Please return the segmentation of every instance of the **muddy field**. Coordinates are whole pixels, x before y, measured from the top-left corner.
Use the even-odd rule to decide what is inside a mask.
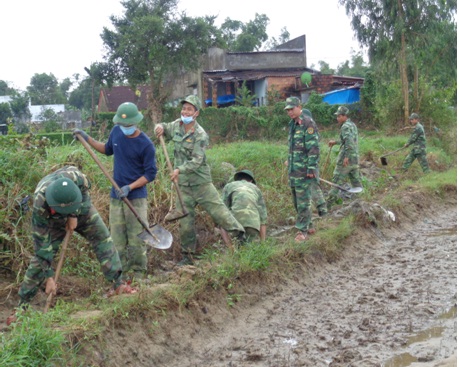
[[[261,278],[241,279],[241,285],[233,290],[239,301],[229,308],[226,294],[212,291],[176,312],[170,312],[158,323],[147,323],[143,320],[117,324],[97,342],[83,348],[82,353],[87,359],[87,366],[114,367],[128,366],[203,367],[294,367],[298,366],[325,367],[373,366],[384,367],[413,367],[456,366],[457,213],[455,199],[451,204],[433,209],[425,206],[407,217],[399,218],[388,228],[380,230],[374,226],[355,234],[339,261],[325,264],[321,261],[308,260],[293,270],[288,280],[275,273]],[[192,275],[196,269],[191,266],[181,270]]]
[[[411,366],[456,366],[456,326],[457,248],[456,205],[422,211],[382,232],[375,228],[356,234],[341,260],[332,264],[308,263],[296,269],[289,280],[277,278],[252,280],[234,291],[241,295],[241,299],[232,309],[216,294],[193,302],[175,315],[169,315],[156,329],[144,324],[132,324],[130,330],[115,329],[103,339],[108,344],[97,351],[86,350],[95,365],[103,366],[232,367],[360,366],[396,367]]]

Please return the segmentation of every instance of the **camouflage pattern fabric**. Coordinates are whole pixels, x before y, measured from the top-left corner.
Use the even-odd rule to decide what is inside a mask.
[[[348,177],[353,187],[362,187],[359,166],[358,130],[355,124],[348,118],[342,125],[340,131],[340,150],[333,176],[332,182],[338,185],[342,186]],[[339,189],[333,187],[329,192],[328,203],[334,203],[338,197]],[[348,158],[348,164],[345,168],[343,163],[345,158]]]
[[[311,186],[317,185],[317,177],[313,178],[307,178],[307,173],[315,173],[317,176],[320,151],[319,146],[319,136],[317,126],[313,120],[302,111],[302,113],[299,118],[301,123],[296,123],[293,119],[289,123],[289,131],[288,142],[289,146],[288,169],[289,179],[293,197],[294,205],[297,212],[297,218],[296,227],[301,231],[306,231],[310,225],[311,221]]]
[[[424,173],[430,172],[430,170],[426,155],[427,155],[426,148],[426,141],[425,132],[423,126],[418,122],[415,126],[413,131],[407,143],[409,147],[409,145],[413,145],[413,148],[410,152],[405,159],[403,164],[402,169],[406,171],[411,165],[415,159],[419,159],[418,160]]]
[[[209,137],[203,128],[196,122],[191,131],[186,132],[180,119],[170,123],[163,123],[165,141],[172,140],[174,144],[174,168],[180,170],[179,179],[179,185],[190,186],[199,185],[212,182],[210,168],[207,162],[205,151],[209,144]]]
[[[52,262],[65,236],[66,230],[67,215],[61,215],[53,211],[48,205],[44,194],[48,185],[58,178],[66,177],[72,180],[80,189],[83,195],[83,204],[76,214],[78,223],[75,231],[88,240],[97,257],[104,275],[109,282],[119,284],[122,271],[119,255],[114,246],[108,230],[97,210],[92,206],[88,192],[90,184],[86,176],[73,166],[66,166],[43,178],[37,186],[34,196],[32,219],[32,234],[35,254],[32,258],[19,291],[19,295],[21,299],[20,304],[26,304],[31,301],[46,278],[53,277]]]
[[[299,185],[291,187],[293,202],[297,215],[295,226],[298,230],[302,232],[306,232],[310,227],[312,214],[311,213],[311,189],[310,187],[312,180],[305,180]]]
[[[196,208],[198,204],[208,213],[216,225],[224,229],[233,237],[237,237],[240,233],[244,233],[244,228],[235,218],[223,202],[218,192],[212,183],[203,183],[205,184],[190,186],[188,185],[180,186],[185,206],[189,213],[186,217],[179,219],[180,226],[179,230],[182,249],[183,253],[193,254],[196,249],[196,230],[195,226]]]
[[[243,180],[239,180],[228,183],[224,188],[222,194],[222,200],[229,209],[236,219],[245,229],[248,233],[248,228],[252,228],[260,231],[261,225],[266,225],[267,221],[267,209],[261,190],[253,183]]]
[[[317,129],[317,126],[313,120],[303,113],[300,116],[300,124],[295,123],[292,119],[289,124],[289,134],[288,141],[289,147],[288,166],[288,170],[290,185],[291,187],[299,185],[303,183],[303,181],[316,180],[316,178],[310,179],[306,177],[307,173],[315,172],[318,168],[319,156],[320,152],[319,147],[319,137]]]
[[[144,229],[129,207],[123,201],[116,199],[110,199],[110,209],[109,218],[111,235],[121,261],[123,272],[123,278],[126,279],[129,272],[134,272],[135,278],[143,278],[147,271],[147,251],[145,243],[138,236]],[[142,220],[148,224],[147,205],[147,200],[143,198],[129,200],[130,202]]]

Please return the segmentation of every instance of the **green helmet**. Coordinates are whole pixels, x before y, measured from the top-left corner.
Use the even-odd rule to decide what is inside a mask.
[[[201,102],[198,96],[194,95],[190,95],[186,97],[180,102],[182,105],[186,102],[191,104],[199,111],[201,108]]]
[[[254,174],[249,170],[243,170],[236,172],[234,176],[234,181],[238,181],[244,179],[250,179],[252,180],[254,184],[256,184],[255,177],[254,179]]]
[[[126,126],[138,124],[143,118],[143,116],[138,110],[137,106],[133,103],[129,102],[125,102],[118,107],[117,112],[113,119],[113,123],[120,124]]]
[[[53,182],[46,188],[45,193],[46,200],[49,206],[57,212],[61,214],[69,214],[76,213],[80,208],[82,204],[82,194],[80,190],[76,184],[68,178],[59,178]]]

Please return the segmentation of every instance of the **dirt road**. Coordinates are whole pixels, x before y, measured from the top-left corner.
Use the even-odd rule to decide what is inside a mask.
[[[193,321],[185,315],[170,322],[168,335],[157,335],[143,345],[134,347],[142,335],[121,337],[117,348],[127,341],[138,356],[130,362],[137,366],[162,366],[237,367],[356,366],[400,367],[407,366],[456,366],[456,287],[457,261],[456,208],[450,207],[419,218],[417,222],[402,225],[384,234],[362,235],[339,262],[323,266],[310,272],[311,276],[301,274],[282,284],[278,284],[273,292],[267,292],[263,300],[255,302],[252,307],[238,306],[230,313],[222,306],[200,303],[199,307],[205,315],[201,320]],[[243,297],[251,299],[250,289]],[[117,353],[117,361],[124,353]]]

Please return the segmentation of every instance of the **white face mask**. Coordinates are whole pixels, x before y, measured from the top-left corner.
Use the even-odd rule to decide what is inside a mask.
[[[185,124],[187,125],[188,124],[192,123],[195,119],[195,115],[196,113],[191,116],[187,116],[181,115],[181,121]]]

